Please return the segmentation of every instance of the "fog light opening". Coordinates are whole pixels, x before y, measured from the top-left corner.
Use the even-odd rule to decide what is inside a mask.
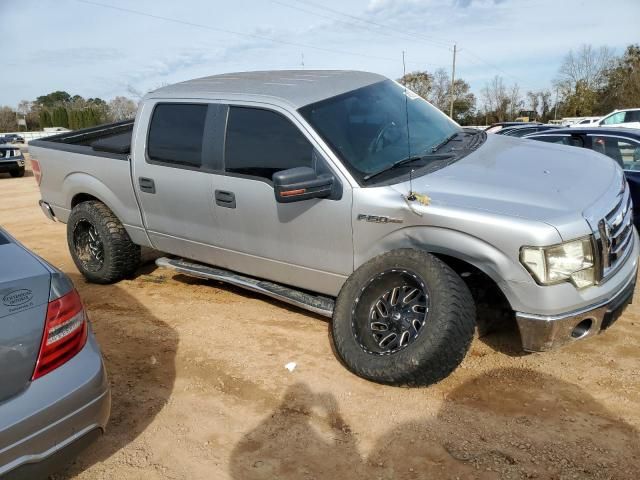
[[[593,324],[592,318],[583,320],[575,326],[571,334],[571,338],[578,339],[583,337],[588,334]]]

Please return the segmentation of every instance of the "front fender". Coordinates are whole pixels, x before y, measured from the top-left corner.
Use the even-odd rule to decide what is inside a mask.
[[[371,244],[369,249],[364,252],[357,252],[355,259],[355,267],[357,268],[373,257],[391,250],[402,248],[409,248],[425,250],[431,253],[444,254],[464,261],[474,266],[485,273],[497,283],[512,282],[532,282],[530,275],[520,263],[492,245],[478,238],[463,232],[440,227],[424,226],[413,226],[395,230]]]

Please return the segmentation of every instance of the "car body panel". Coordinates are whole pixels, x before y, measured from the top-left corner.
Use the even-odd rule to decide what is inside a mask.
[[[0,403],[27,387],[34,370],[41,342],[49,296],[51,273],[35,257],[18,245],[10,241],[2,242],[2,238],[6,238],[0,230],[0,304]]]
[[[93,333],[89,331],[86,343],[80,352],[59,367],[36,379],[32,379],[41,344],[49,302],[66,294],[74,287],[64,274],[28,250],[0,228],[0,342],[0,477],[6,474],[11,478],[35,478],[36,472],[44,478],[53,472],[47,470],[61,467],[72,445],[76,448],[76,440],[91,432],[105,430],[110,410],[110,390],[100,351]],[[53,287],[52,278],[63,277]],[[42,461],[42,472],[37,464]]]

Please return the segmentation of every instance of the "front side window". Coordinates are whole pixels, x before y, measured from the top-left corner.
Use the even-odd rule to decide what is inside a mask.
[[[604,119],[602,123],[606,125],[616,124],[623,123],[625,119],[625,112],[617,112]]]
[[[547,135],[543,136],[535,137],[536,140],[563,145],[579,147],[583,147],[584,143],[581,137],[577,136],[561,135]]]
[[[352,174],[360,181],[364,181],[370,173],[378,171],[410,156],[427,154],[445,139],[454,134],[462,132],[461,128],[441,112],[417,95],[390,80],[386,80],[339,95],[301,108],[300,112],[343,161]]]
[[[263,178],[271,181],[274,173],[291,168],[305,166],[314,167],[314,148],[296,126],[283,116],[272,111],[262,109],[242,107],[230,107],[227,128],[225,147],[225,168],[226,172]]]
[[[629,140],[615,137],[594,136],[592,139],[592,148],[593,150],[608,156],[617,162],[622,168],[629,170],[640,170],[640,144],[633,143]]]
[[[150,125],[148,140],[148,155],[150,160],[180,166],[200,168],[202,164],[202,152],[203,136],[208,106],[204,104],[188,104],[166,103],[155,106]]]

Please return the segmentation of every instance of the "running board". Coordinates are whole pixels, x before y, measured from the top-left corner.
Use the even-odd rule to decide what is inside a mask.
[[[156,265],[160,267],[169,268],[181,273],[199,278],[216,280],[250,290],[310,311],[326,317],[332,318],[335,301],[331,298],[300,291],[278,284],[245,276],[226,270],[188,261],[183,259],[174,259],[162,257],[156,260]]]

